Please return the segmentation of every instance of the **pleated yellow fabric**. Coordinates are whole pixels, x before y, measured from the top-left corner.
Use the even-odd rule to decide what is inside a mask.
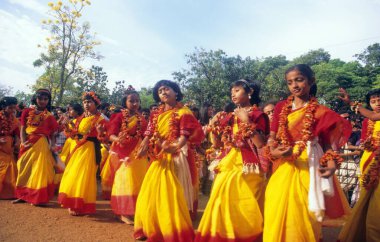
[[[114,213],[120,215],[134,215],[135,211],[137,198],[146,172],[147,171],[148,163],[147,159],[135,159],[135,152],[133,152],[126,163],[124,161],[116,172],[114,182],[112,187],[111,202],[111,206]]]
[[[16,193],[17,197],[30,203],[35,204],[47,203],[51,199],[54,194],[54,159],[50,150],[48,142],[46,137],[42,136],[37,142],[20,157],[17,163],[17,167],[19,172],[16,184],[17,188]]]
[[[183,189],[178,179],[175,174],[175,169],[172,155],[167,153],[162,153],[159,160],[153,160],[146,174],[137,200],[135,217],[134,234],[135,238],[146,236],[149,241],[193,241],[194,234],[190,217],[189,210],[187,206]],[[158,125],[157,129],[162,137],[166,137],[170,134],[169,121],[173,110],[169,110],[161,114],[158,118]],[[181,108],[178,113],[180,115],[188,110],[188,108]]]
[[[66,161],[67,156],[71,153],[69,152],[74,149],[76,143],[75,142],[72,138],[68,137],[65,142],[59,155],[59,156],[63,163],[67,166]],[[61,181],[63,174],[64,173],[57,173],[59,174],[55,174],[54,180],[54,184],[58,187]]]
[[[10,136],[5,136],[6,142],[4,143],[0,143],[0,199],[10,199],[15,197],[16,182],[17,176],[17,168],[13,152],[13,138]]]
[[[82,214],[95,212],[96,194],[97,189],[96,176],[97,166],[95,162],[95,153],[94,146],[92,142],[87,141],[87,142],[77,149],[72,156],[66,168],[61,181],[59,192],[59,201],[63,207],[72,209],[77,212]]]
[[[359,199],[354,207],[351,215],[339,234],[339,240],[342,242],[369,241],[380,241],[380,228],[379,224],[380,212],[380,187],[378,184],[375,188],[368,190],[361,186],[360,191]],[[374,162],[377,162],[374,157],[370,162],[366,162],[370,157],[373,153],[371,151],[365,150],[362,156],[360,163],[361,174],[366,174],[369,170],[371,166]],[[380,120],[375,123],[374,129],[373,136],[377,135],[377,132],[380,132]]]
[[[68,164],[64,172],[61,182],[59,192],[58,201],[64,208],[68,208],[80,214],[89,214],[95,212],[96,195],[97,191],[96,174],[97,168],[94,143],[90,141],[85,141],[85,143],[75,150],[72,154],[69,161],[66,161]],[[78,130],[80,134],[86,134],[90,129],[95,121],[95,116],[89,116],[91,117],[86,117],[81,120]],[[100,122],[102,118],[99,118],[97,122]]]
[[[221,160],[217,167],[219,172],[216,176],[211,193],[210,197],[198,228],[198,232],[196,237],[196,241],[253,241],[261,236],[263,228],[263,215],[264,197],[266,181],[263,175],[251,173],[247,174],[242,174],[243,162],[241,152],[236,148],[232,148],[230,152]]]
[[[308,210],[309,167],[308,166],[308,158],[306,149],[294,163],[287,162],[283,162],[269,180],[265,196],[265,211],[264,216],[265,220],[264,225],[264,241],[271,241],[275,242],[284,241],[319,241],[321,225],[317,220],[314,214]]]

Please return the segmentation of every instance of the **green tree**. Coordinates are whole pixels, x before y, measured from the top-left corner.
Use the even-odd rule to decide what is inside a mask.
[[[108,77],[106,72],[104,72],[102,67],[98,66],[92,66],[90,70],[88,71],[82,71],[80,75],[82,76],[78,78],[76,82],[75,95],[76,97],[80,97],[84,91],[94,91],[100,97],[102,102],[107,102],[111,101],[109,99],[110,91],[107,86],[108,82]]]
[[[86,6],[91,5],[88,0],[82,1],[70,0],[68,5],[64,5],[61,0],[55,4],[51,2],[48,4],[51,8],[48,13],[52,17],[49,19],[41,21],[50,30],[51,36],[46,39],[47,41],[46,53],[42,53],[39,59],[34,62],[34,66],[38,67],[42,66],[46,68],[46,73],[50,75],[51,81],[55,83],[51,86],[57,86],[57,97],[55,100],[55,105],[60,105],[63,99],[64,94],[70,81],[80,70],[79,66],[82,61],[87,58],[98,59],[102,57],[92,49],[100,43],[95,40],[95,35],[90,33],[90,24],[86,21],[79,27],[79,20],[83,11]],[[58,71],[58,78],[56,75],[55,71]]]

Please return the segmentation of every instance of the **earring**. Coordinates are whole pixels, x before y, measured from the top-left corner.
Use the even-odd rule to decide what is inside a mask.
[[[251,95],[249,95],[248,98],[251,99]]]

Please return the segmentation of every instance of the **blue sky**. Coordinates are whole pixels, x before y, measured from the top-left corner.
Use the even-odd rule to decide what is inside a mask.
[[[323,48],[329,52],[333,58],[339,58],[345,61],[351,61],[353,55],[361,52],[369,45],[380,41],[380,0],[313,0],[267,1],[223,0],[180,0],[93,0],[91,6],[84,10],[82,19],[90,22],[92,31],[97,33],[102,44],[96,48],[105,58],[99,61],[87,61],[87,66],[92,64],[102,66],[109,76],[111,89],[115,81],[122,80],[137,87],[152,86],[158,79],[172,79],[171,73],[186,67],[185,54],[193,52],[195,47],[201,47],[210,50],[222,49],[229,55],[260,57],[272,56],[282,54],[291,59],[313,49]],[[28,86],[34,83],[43,70],[32,66],[33,61],[38,58],[41,51],[37,46],[48,36],[48,32],[41,27],[41,20],[47,17],[48,5],[46,0],[0,0],[0,84],[13,87],[13,92],[20,90],[29,92]]]

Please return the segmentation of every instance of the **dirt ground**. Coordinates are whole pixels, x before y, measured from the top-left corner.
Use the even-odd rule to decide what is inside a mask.
[[[109,205],[109,201],[97,200],[97,213],[90,216],[81,216],[75,217],[69,215],[66,209],[61,209],[55,198],[46,206],[42,207],[32,206],[26,203],[22,204],[13,204],[8,200],[0,200],[0,241],[10,241],[14,242],[19,241],[82,241],[134,241],[132,236],[133,232],[133,226],[127,225],[119,222],[112,212]],[[335,241],[339,232],[339,228],[323,228],[324,242]],[[199,207],[198,220],[194,222],[194,228],[197,228],[202,213],[208,198],[201,194]]]

